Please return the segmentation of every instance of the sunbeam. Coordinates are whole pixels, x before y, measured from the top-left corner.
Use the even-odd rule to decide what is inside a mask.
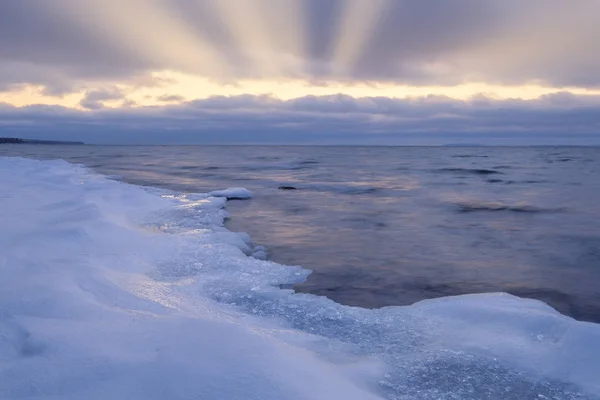
[[[277,0],[260,0],[263,4],[262,10],[267,21],[268,33],[275,47],[276,55],[280,60],[281,67],[286,74],[294,75],[303,71],[304,67],[304,60],[306,56],[306,13],[303,4],[303,0],[289,0],[285,1]]]
[[[213,76],[221,76],[226,74],[228,67],[222,56],[209,41],[202,38],[172,14],[163,0],[129,0],[121,2],[97,0],[68,0],[69,10],[76,22],[82,24],[89,29],[111,41],[115,45],[135,54],[160,68],[175,68],[191,72],[209,74]]]
[[[352,72],[355,65],[358,60],[364,52],[372,37],[377,25],[387,8],[391,5],[390,0],[345,0],[343,9],[335,42],[333,61],[334,73],[343,76],[347,76]]]
[[[212,96],[271,95],[282,99],[340,94],[355,97],[385,97],[396,98],[436,96],[464,99],[482,95],[494,98],[533,99],[561,91],[580,96],[598,94],[598,27],[595,17],[600,9],[598,2],[584,0],[579,7],[571,7],[558,0],[550,7],[539,6],[543,0],[522,4],[516,1],[498,3],[436,0],[424,2],[401,0],[64,0],[42,1],[0,2],[0,101],[12,105],[53,104],[77,108],[85,93],[116,88],[119,96],[98,101],[102,105],[128,108],[145,105],[178,103]]]
[[[282,70],[275,54],[275,48],[273,37],[270,33],[264,11],[268,10],[265,0],[211,0],[210,4],[215,10],[232,37],[240,53],[252,62],[254,72],[264,76],[282,76]]]

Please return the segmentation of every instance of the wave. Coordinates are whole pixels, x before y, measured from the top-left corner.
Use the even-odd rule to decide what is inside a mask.
[[[519,181],[511,180],[493,179],[489,179],[485,182],[492,183],[497,183],[509,185],[516,184],[539,184],[546,183],[549,181],[539,180],[529,180]]]
[[[438,172],[453,173],[468,174],[483,175],[502,174],[502,172],[494,170],[488,169],[480,169],[458,168],[441,168],[441,169],[434,170]]]
[[[544,213],[557,213],[567,211],[563,208],[542,208],[522,203],[512,204],[507,204],[499,202],[462,201],[454,203],[456,206],[459,212],[469,213],[472,212],[498,212],[505,211],[519,213],[527,213],[531,214]]]
[[[600,360],[600,325],[580,322],[562,315],[540,301],[522,299],[506,294],[472,295],[424,301],[411,306],[370,310],[343,306],[328,299],[281,289],[303,281],[311,271],[248,257],[253,247],[248,236],[224,229],[226,199],[200,194],[187,194],[135,186],[111,180],[66,162],[0,158],[0,218],[2,224],[0,267],[0,398],[119,398],[142,399],[177,398],[227,399],[429,399],[450,398],[473,399],[575,398],[598,399]]]
[[[275,156],[261,156],[257,157],[253,157],[252,159],[260,161],[277,161],[281,160],[281,157]]]
[[[211,171],[214,170],[219,170],[223,168],[216,166],[192,165],[184,165],[186,166],[181,166],[176,169],[178,169],[186,171],[203,170]]]
[[[560,159],[548,160],[546,161],[549,163],[562,163],[575,161],[574,159],[570,158],[558,158]]]
[[[343,195],[362,195],[373,194],[382,192],[384,188],[375,186],[355,185],[331,185],[317,184],[296,183],[292,184],[282,184],[278,186],[278,189],[284,191],[294,191],[301,190],[305,191],[328,192]]]
[[[303,170],[312,168],[314,164],[313,163],[291,162],[286,163],[272,164],[257,164],[242,166],[240,168],[251,171],[268,171],[279,170],[286,171]]]
[[[241,168],[252,171],[288,170],[292,171],[295,170],[302,170],[314,168],[320,162],[312,159],[307,159],[305,160],[298,160],[275,163],[266,163],[254,164],[243,166]],[[282,159],[278,157],[260,157],[255,160],[268,161],[278,161]]]
[[[310,160],[304,160],[299,162],[298,164],[301,165],[312,165],[319,164],[319,161],[315,160]]]

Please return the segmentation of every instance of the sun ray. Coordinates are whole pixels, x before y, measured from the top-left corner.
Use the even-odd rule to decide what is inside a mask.
[[[372,37],[378,22],[380,21],[386,10],[391,4],[390,0],[345,0],[334,49],[333,62],[334,73],[345,76],[351,73],[356,63],[364,52]]]
[[[179,68],[185,71],[209,74],[215,76],[223,75],[227,69],[227,65],[222,56],[212,45],[186,26],[184,22],[174,16],[162,0],[130,0],[117,2],[113,0],[68,0],[69,10],[76,22],[83,24],[88,30],[95,30],[96,35],[102,35],[112,41],[116,45],[141,57],[155,65],[164,67]]]
[[[260,0],[213,0],[209,3],[214,8],[228,30],[240,52],[246,57],[252,60],[255,69],[255,73],[260,73],[266,76],[281,76],[281,69],[277,61],[273,56],[275,47],[264,18],[265,2]]]
[[[268,33],[273,41],[274,49],[279,57],[282,57],[280,61],[281,68],[287,73],[295,73],[302,72],[304,68],[304,60],[306,56],[305,28],[306,24],[306,17],[303,0],[258,0],[263,4],[262,9],[267,22]]]

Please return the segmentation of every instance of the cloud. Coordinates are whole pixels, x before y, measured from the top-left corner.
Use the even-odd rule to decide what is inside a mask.
[[[369,22],[359,18],[361,0],[245,0],[222,7],[222,0],[133,0],[125,2],[118,0],[21,0],[0,2],[0,89],[16,84],[30,83],[46,85],[51,93],[64,93],[72,87],[80,88],[91,81],[119,83],[159,70],[172,70],[224,80],[283,77],[311,80],[391,81],[416,85],[449,85],[477,81],[500,84],[519,84],[534,81],[553,86],[600,87],[600,46],[599,1],[581,0],[575,4],[561,0],[514,0],[492,1],[470,0],[379,0],[368,4],[382,8],[382,12],[371,10]]]
[[[132,144],[240,143],[303,144],[441,144],[465,141],[494,144],[600,144],[600,97],[574,95],[563,93],[534,100],[497,100],[481,97],[468,101],[460,101],[440,96],[414,99],[366,98],[358,99],[346,96],[308,97],[285,101],[266,96],[218,97],[162,107],[146,107],[127,109],[96,109],[87,112],[52,106],[34,106],[19,108],[6,105],[0,107],[0,136],[42,137],[48,139],[83,140],[89,143]],[[108,97],[98,94],[96,99]]]
[[[104,102],[111,100],[120,100],[124,98],[124,93],[117,88],[105,88],[86,92],[83,99],[80,102],[80,106],[86,109],[93,110],[97,110],[105,107]]]
[[[51,87],[68,85],[80,80],[125,78],[149,68],[144,61],[133,57],[112,44],[93,34],[89,30],[75,24],[67,11],[68,2],[64,0],[49,2],[33,0],[0,2],[0,71],[0,84],[9,82],[43,84]]]
[[[163,102],[170,102],[181,103],[185,101],[184,97],[177,95],[162,95],[157,98],[158,101]]]

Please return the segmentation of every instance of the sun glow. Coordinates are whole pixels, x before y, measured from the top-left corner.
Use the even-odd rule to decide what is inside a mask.
[[[399,84],[388,82],[359,82],[325,81],[317,85],[303,79],[254,79],[242,80],[229,84],[225,84],[205,78],[168,71],[158,72],[153,76],[172,83],[161,87],[150,87],[138,89],[131,92],[132,98],[140,100],[156,98],[166,93],[176,94],[186,100],[202,99],[217,96],[237,96],[246,94],[257,95],[269,95],[282,100],[288,100],[308,96],[325,96],[341,94],[359,98],[369,97],[414,98],[432,96],[444,96],[461,100],[467,100],[477,96],[484,95],[491,98],[502,99],[510,98],[528,100],[535,99],[545,95],[564,91],[568,91],[574,94],[600,95],[600,90],[591,90],[575,88],[563,88],[559,89],[540,85],[504,86],[481,83],[472,83],[453,86],[415,86]]]
[[[112,86],[123,93],[123,98],[103,101],[103,105],[108,108],[155,106],[173,104],[219,96],[231,97],[245,95],[268,96],[282,100],[287,100],[309,96],[328,96],[341,94],[357,98],[373,97],[404,98],[420,99],[430,96],[444,96],[455,99],[468,100],[481,95],[495,99],[513,99],[532,100],[542,96],[565,91],[579,95],[600,95],[600,90],[593,90],[577,88],[555,88],[538,85],[508,86],[491,85],[483,83],[472,83],[448,87],[400,85],[388,82],[351,82],[329,81],[316,85],[307,80],[295,79],[249,79],[226,83],[199,76],[190,75],[172,71],[153,72],[152,77],[160,83],[146,86],[134,85],[127,83],[119,83]],[[0,92],[0,103],[5,103],[20,107],[37,104],[58,105],[71,108],[82,109],[80,103],[87,91],[79,91],[60,97],[56,97],[45,94],[43,87],[30,85],[10,92]],[[88,91],[107,87],[108,82],[95,88],[91,86]]]
[[[80,108],[79,104],[84,97],[84,93],[79,91],[62,96],[52,96],[44,93],[44,86],[36,85],[22,85],[18,88],[13,89],[10,91],[0,92],[0,107],[2,103],[18,107],[24,107],[34,105],[59,106],[70,108]]]

